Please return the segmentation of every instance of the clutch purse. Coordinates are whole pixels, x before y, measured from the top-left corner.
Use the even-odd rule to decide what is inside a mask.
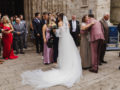
[[[52,36],[50,39],[49,37],[47,44],[48,48],[53,48],[53,44],[54,40]]]

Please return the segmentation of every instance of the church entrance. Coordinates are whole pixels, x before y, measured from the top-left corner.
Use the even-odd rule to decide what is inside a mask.
[[[9,16],[17,15],[22,14],[24,15],[24,0],[2,0],[0,3],[0,13],[2,13],[2,15],[6,15],[7,14]]]

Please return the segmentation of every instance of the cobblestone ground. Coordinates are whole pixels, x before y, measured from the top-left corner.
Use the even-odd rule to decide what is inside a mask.
[[[91,73],[88,71],[83,71],[83,77],[79,83],[75,84],[72,88],[68,88],[63,86],[57,86],[45,89],[42,90],[120,90],[120,70],[119,72],[118,67],[120,64],[120,58],[118,56],[118,52],[112,51],[114,52],[107,52],[105,58],[105,59],[108,63],[109,64],[105,64],[99,68],[99,73],[97,74]],[[6,60],[4,64],[0,65],[0,90],[35,90],[35,89],[28,85],[22,85],[22,81],[21,76],[20,76],[22,72],[29,70],[41,69],[46,70],[49,68],[53,67],[56,65],[51,65],[47,66],[43,65],[40,55],[35,53],[35,50],[32,48],[30,48],[24,51],[27,53],[24,55],[19,55],[19,59],[15,60]]]

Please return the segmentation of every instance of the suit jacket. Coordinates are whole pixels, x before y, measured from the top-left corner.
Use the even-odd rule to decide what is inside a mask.
[[[35,18],[36,19],[33,19],[32,23],[33,25],[35,37],[38,33],[39,34],[42,36],[42,23],[40,19]],[[38,20],[39,20],[39,21],[38,22]]]
[[[105,40],[103,32],[101,25],[101,23],[93,18],[92,18],[89,23],[94,22],[96,23],[90,28],[90,41],[93,42],[100,39]]]
[[[103,31],[105,39],[106,44],[108,42],[108,38],[109,34],[108,36],[109,32],[109,28],[107,22],[103,19],[100,20],[100,21]]]
[[[55,22],[58,28],[58,26],[59,21],[57,17]]]
[[[80,25],[79,21],[76,20],[76,32],[74,33],[79,34],[80,34]],[[70,27],[70,32],[71,34],[73,29],[72,20],[69,21]]]
[[[15,23],[13,26],[14,28],[14,33],[13,31],[14,35],[15,39],[16,38],[20,36],[23,37],[24,33],[25,35],[26,27],[25,29],[24,24],[20,23],[20,24]],[[22,33],[19,35],[17,35],[17,31],[18,32]]]
[[[21,23],[24,24],[24,25],[26,29],[25,34],[29,33],[28,32],[27,25],[26,26],[26,21],[24,20],[22,20]]]
[[[42,19],[41,22],[42,20],[42,26],[43,28],[44,24],[48,23],[45,21],[47,20]]]

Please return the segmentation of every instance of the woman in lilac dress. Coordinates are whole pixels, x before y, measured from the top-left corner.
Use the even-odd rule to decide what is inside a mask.
[[[51,29],[49,28],[51,27],[50,23],[48,23],[44,25],[43,28],[43,33],[44,47],[44,64],[47,65],[53,62],[53,48],[49,48],[47,45],[47,43],[50,37],[51,37],[50,32]],[[48,20],[48,22],[49,22],[49,21]]]

